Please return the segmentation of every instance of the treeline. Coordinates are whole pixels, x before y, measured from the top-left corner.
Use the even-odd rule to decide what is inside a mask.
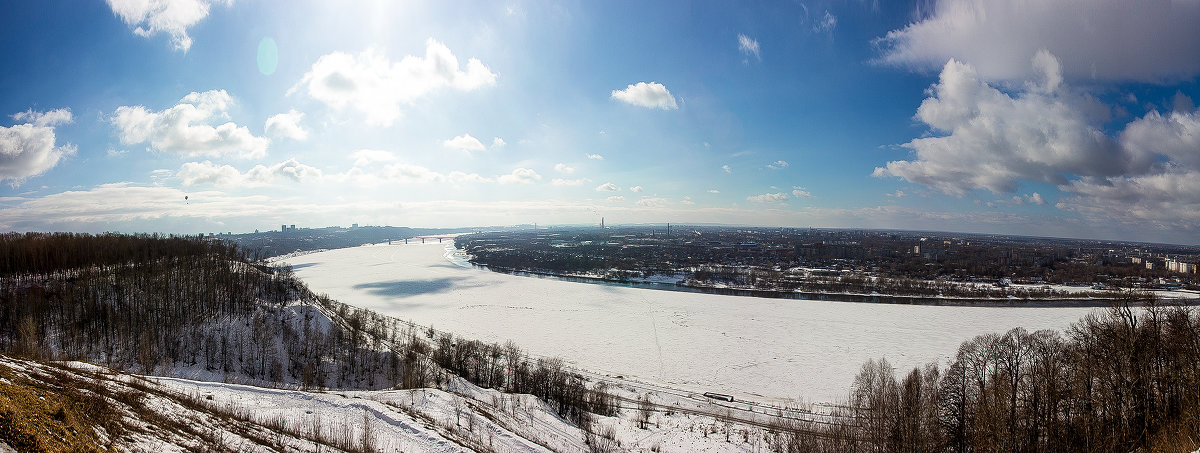
[[[586,427],[592,413],[611,415],[616,409],[602,386],[589,388],[581,376],[564,368],[560,359],[531,359],[512,343],[504,346],[454,338],[334,301],[325,295],[316,295],[292,274],[290,267],[251,265],[237,246],[192,237],[55,235],[5,235],[6,259],[21,270],[0,276],[0,353],[47,360],[80,360],[143,373],[286,387],[362,389],[417,388],[449,383],[448,373],[455,373],[480,386],[539,396],[564,417]],[[84,258],[53,250],[61,244],[69,251],[89,250]]]
[[[450,334],[437,335],[432,356],[435,363],[479,386],[496,389],[511,393],[524,393],[531,394],[545,401],[561,416],[586,429],[590,427],[592,414],[611,416],[617,414],[617,405],[608,392],[605,382],[599,382],[589,388],[586,380],[580,375],[567,369],[560,358],[543,358],[531,359],[511,341],[503,345],[475,340],[457,340]]]
[[[0,234],[0,276],[6,277],[19,274],[45,274],[88,267],[104,267],[123,264],[153,262],[164,257],[176,257],[216,256],[228,260],[246,260],[245,251],[235,244],[217,241],[202,241],[195,237],[151,235],[127,235],[111,233],[99,235],[72,233],[19,233],[11,232]]]
[[[1005,333],[984,335],[963,343],[946,370],[932,364],[912,370],[898,380],[887,360],[867,361],[854,381],[848,408],[836,413],[849,423],[835,426],[813,426],[790,430],[776,446],[782,451],[935,452],[997,452],[1192,451],[1200,444],[1200,316],[1191,308],[1149,306],[1139,312],[1126,305],[1086,317],[1063,334],[1052,331],[1029,332],[1018,328]]]
[[[1095,297],[1100,298],[1112,298],[1112,294],[1101,291],[1076,293],[1072,294],[1064,291],[1023,286],[1002,287],[984,283],[978,284],[973,283],[967,284],[938,280],[918,280],[903,278],[870,277],[859,273],[825,272],[798,273],[759,268],[751,268],[732,266],[700,266],[693,269],[683,284],[695,287],[712,287],[723,286],[770,291],[818,293],[853,293],[868,294],[872,292],[893,296],[924,297],[928,298],[945,297],[980,299],[997,299],[1013,297],[1019,299],[1058,299]],[[1150,293],[1135,292],[1122,295],[1144,300],[1150,297]]]
[[[286,270],[250,265],[237,245],[180,237],[54,234],[5,235],[6,260],[15,271],[0,277],[0,351],[33,358],[88,361],[145,373],[159,373],[268,384],[325,387],[384,388],[404,381],[421,366],[403,360],[382,344],[399,336],[398,326],[388,330],[382,317],[315,296]]]

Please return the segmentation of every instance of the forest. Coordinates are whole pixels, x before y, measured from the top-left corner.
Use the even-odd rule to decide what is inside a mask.
[[[563,417],[583,423],[595,412],[613,412],[602,387],[585,387],[583,377],[563,368],[561,360],[532,359],[512,344],[505,347],[462,340],[347,305],[311,292],[288,268],[251,263],[248,251],[228,242],[186,237],[28,233],[0,235],[0,250],[5,258],[0,276],[0,353],[43,360],[80,360],[145,374],[189,377],[275,387],[311,389],[366,389],[419,388],[445,384],[451,372],[481,386],[537,395],[552,405]]]
[[[791,424],[782,427],[777,450],[791,452],[824,451],[893,452],[1002,452],[1193,451],[1200,443],[1200,317],[1192,308],[1147,306],[1141,311],[1125,305],[1115,305],[1107,311],[1085,317],[1066,332],[1045,331],[1029,332],[1018,327],[1003,334],[985,334],[963,343],[947,367],[932,363],[908,371],[894,370],[885,359],[867,361],[851,385],[850,399],[837,415],[854,422],[835,426]]]

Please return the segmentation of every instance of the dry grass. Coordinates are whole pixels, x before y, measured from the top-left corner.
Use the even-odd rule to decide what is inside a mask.
[[[73,387],[33,381],[16,375],[11,369],[0,365],[0,377],[5,378],[0,383],[0,439],[18,451],[61,452],[94,452],[107,451],[93,426],[109,425],[103,421],[109,416],[102,397],[90,395]]]

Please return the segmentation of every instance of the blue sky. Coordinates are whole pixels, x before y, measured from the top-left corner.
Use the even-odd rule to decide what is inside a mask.
[[[223,0],[141,1],[17,1],[0,16],[0,41],[5,63],[0,86],[0,229],[190,233],[358,224],[424,226],[591,223],[714,223],[808,227],[894,228],[1200,243],[1200,84],[1200,0],[1156,0],[1128,6],[1124,0],[1023,1],[1009,0],[742,2],[287,2]]]

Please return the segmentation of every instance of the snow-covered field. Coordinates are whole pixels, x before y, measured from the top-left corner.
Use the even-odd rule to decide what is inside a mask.
[[[757,298],[665,291],[510,275],[456,265],[447,255],[453,251],[447,244],[432,242],[421,244],[374,245],[326,251],[285,259],[312,290],[350,304],[467,337],[502,343],[510,339],[532,354],[562,357],[576,367],[694,391],[714,391],[762,401],[834,402],[843,399],[862,362],[883,356],[901,371],[933,361],[943,363],[955,353],[961,342],[984,333],[1003,332],[1015,327],[1062,330],[1094,309],[1063,307],[922,306]]]

